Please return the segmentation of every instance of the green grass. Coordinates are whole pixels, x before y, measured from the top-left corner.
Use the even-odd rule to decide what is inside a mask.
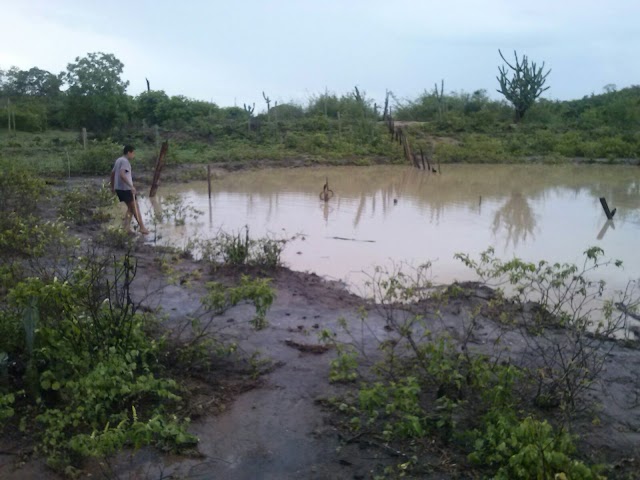
[[[385,161],[389,163],[405,163],[402,147],[389,139],[389,134],[381,123],[343,124],[339,127],[334,123],[318,125],[316,131],[303,130],[304,125],[289,124],[289,129],[254,132],[238,138],[226,136],[205,140],[197,134],[184,132],[164,132],[170,146],[166,161],[167,166],[216,163],[239,163],[267,161],[285,161],[295,159],[317,164],[347,164],[368,165]],[[640,158],[640,133],[614,133],[606,129],[588,132],[577,130],[555,130],[529,125],[509,126],[491,133],[474,133],[467,131],[442,131],[442,122],[422,122],[410,125],[407,130],[413,151],[418,153],[421,149],[435,161],[443,163],[511,163],[537,161],[548,163],[564,163],[579,158],[585,161],[606,161],[612,163]],[[152,171],[159,149],[138,131],[131,131],[126,140],[89,140],[87,150],[83,149],[79,132],[53,130],[42,133],[13,132],[9,135],[6,130],[0,130],[0,160],[12,162],[40,175],[60,177],[83,175],[108,176],[113,162],[121,153],[122,143],[133,143],[136,147],[138,172]]]

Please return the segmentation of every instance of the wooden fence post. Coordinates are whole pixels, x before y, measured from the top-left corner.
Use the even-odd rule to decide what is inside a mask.
[[[160,175],[162,169],[164,164],[164,159],[168,149],[168,141],[164,141],[162,145],[156,164],[154,175],[150,192],[149,196],[150,198],[154,197],[157,191],[159,185]]]
[[[86,149],[87,147],[87,132],[86,128],[83,127],[82,129],[82,133],[83,149]]]

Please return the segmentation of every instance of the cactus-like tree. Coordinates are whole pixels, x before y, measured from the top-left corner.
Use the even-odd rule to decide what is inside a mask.
[[[506,99],[513,104],[515,111],[514,121],[518,123],[542,92],[546,91],[550,86],[544,87],[547,77],[552,70],[544,72],[545,62],[538,68],[535,62],[529,63],[528,57],[524,54],[520,60],[516,51],[514,51],[515,65],[510,64],[499,49],[499,54],[512,72],[511,78],[508,77],[509,71],[504,65],[499,67],[499,76],[496,77],[501,88],[497,91],[506,97]]]
[[[244,111],[248,114],[247,119],[247,130],[249,134],[251,131],[251,120],[253,116],[253,114],[255,110],[255,103],[253,103],[252,107],[251,105],[245,104],[243,102],[243,107]]]

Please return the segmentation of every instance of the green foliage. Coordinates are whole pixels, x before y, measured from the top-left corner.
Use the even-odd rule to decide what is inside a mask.
[[[114,249],[125,250],[130,249],[135,242],[135,237],[131,235],[124,229],[118,226],[108,225],[104,228],[102,228],[96,239],[97,243]]]
[[[156,134],[153,127],[158,125],[160,137],[173,137],[168,164],[248,161],[258,159],[304,158],[308,161],[343,162],[366,164],[382,157],[390,161],[403,161],[401,148],[388,140],[386,129],[379,121],[379,106],[357,87],[343,95],[327,92],[313,96],[306,106],[289,103],[273,106],[268,112],[252,114],[239,107],[219,107],[213,103],[168,95],[162,91],[146,91],[134,98],[126,94],[127,83],[121,79],[124,66],[113,54],[91,53],[69,64],[66,72],[56,75],[35,67],[24,71],[14,68],[0,74],[0,94],[10,98],[18,131],[44,132],[49,128],[88,128],[91,134],[101,137],[111,135],[120,143],[134,143],[155,150]],[[604,93],[570,101],[533,100],[543,91],[546,71],[519,56],[513,66],[514,78],[508,78],[507,66],[502,68],[503,89],[514,103],[517,121],[527,112],[526,120],[512,127],[512,109],[506,101],[491,100],[485,91],[462,92],[426,91],[414,100],[395,101],[394,116],[397,120],[424,122],[424,134],[409,138],[413,146],[433,141],[439,161],[497,162],[530,159],[556,163],[564,158],[580,157],[588,160],[605,159],[611,161],[637,158],[640,154],[640,136],[635,134],[640,124],[640,111],[637,107],[640,87],[606,88]],[[0,151],[38,171],[56,174],[79,173],[101,174],[110,168],[113,154],[103,156],[99,146],[92,145],[93,152],[80,151],[77,138],[69,144],[40,142],[29,147],[18,141],[19,132],[12,132],[10,141],[0,146]],[[461,143],[439,142],[438,135],[460,139]],[[6,116],[7,105],[0,106],[0,116]],[[482,138],[465,138],[470,134],[481,134]]]
[[[15,393],[7,393],[5,394],[0,394],[0,427],[4,427],[6,421],[14,416],[15,412],[14,408],[15,398]]]
[[[90,184],[68,190],[63,193],[60,205],[59,212],[60,217],[67,221],[73,222],[77,225],[83,225],[89,223],[110,221],[111,217],[109,210],[116,202],[116,198],[111,191],[110,187],[103,182],[99,188]]]
[[[164,406],[181,399],[175,393],[178,387],[174,381],[156,378],[149,370],[145,355],[152,352],[130,351],[122,355],[112,346],[108,357],[93,363],[93,367],[80,376],[66,380],[45,371],[41,376],[41,386],[43,390],[56,392],[64,402],[59,408],[49,408],[36,417],[44,430],[40,449],[54,467],[72,462],[74,455],[97,455],[114,454],[115,450],[127,446],[139,447],[145,445],[153,445],[165,448],[177,449],[193,445],[197,440],[185,432],[185,425],[163,415]],[[129,421],[127,409],[135,409],[135,404],[144,405],[144,420]],[[111,424],[117,425],[116,429],[109,429]],[[64,358],[71,357],[67,351]]]
[[[420,396],[422,388],[417,378],[412,376],[406,376],[397,381],[392,381],[387,384],[380,382],[369,385],[365,384],[360,387],[358,395],[360,409],[368,415],[368,425],[382,417],[385,421],[382,434],[387,441],[393,438],[422,438],[427,431],[426,413],[421,405]]]
[[[500,85],[499,93],[505,96],[508,101],[512,103],[515,109],[515,122],[518,123],[540,95],[550,87],[543,87],[551,70],[544,72],[544,63],[538,68],[535,62],[529,63],[528,57],[524,54],[520,60],[517,54],[514,50],[515,63],[513,65],[509,63],[499,51],[501,57],[512,72],[512,77],[508,79],[508,70],[503,66],[500,67],[498,80]]]
[[[12,381],[26,385],[27,402],[37,408],[16,412],[22,419],[27,420],[35,413],[38,424],[39,451],[44,454],[52,467],[62,470],[76,463],[82,456],[112,454],[115,447],[151,445],[177,450],[193,445],[196,439],[185,432],[186,423],[167,414],[180,402],[179,389],[175,381],[163,378],[159,374],[158,362],[160,343],[148,334],[149,319],[136,313],[136,305],[132,303],[129,289],[135,276],[135,261],[128,254],[117,260],[90,253],[73,265],[66,279],[31,277],[17,283],[9,290],[6,308],[0,312],[0,324],[13,326],[11,338],[0,338],[0,351],[8,352],[13,358],[21,358],[28,365],[23,378]],[[139,410],[139,416],[129,420],[129,411]]]
[[[208,294],[201,300],[206,309],[214,315],[220,315],[230,308],[243,302],[247,302],[254,305],[256,314],[251,322],[255,329],[258,330],[265,328],[268,324],[266,320],[266,315],[275,298],[275,293],[270,284],[270,279],[253,279],[245,275],[243,275],[238,286],[232,287],[228,287],[218,282],[211,282],[207,283]]]
[[[99,52],[87,54],[84,58],[77,57],[74,63],[68,64],[65,80],[68,85],[66,100],[67,116],[70,120],[71,125],[78,128],[83,127],[100,132],[106,131],[122,123],[126,116],[129,100],[125,93],[129,82],[122,81],[121,77],[124,65],[114,55]]]
[[[500,480],[524,480],[533,478],[542,479],[560,478],[582,480],[597,480],[606,478],[599,475],[597,468],[588,466],[581,462],[572,458],[576,450],[571,436],[564,430],[557,431],[546,421],[540,421],[528,416],[519,422],[512,413],[492,410],[485,417],[483,429],[473,432],[474,441],[474,450],[469,456],[474,463],[488,467],[496,473],[491,477]]]
[[[603,297],[605,284],[601,281],[591,280],[588,275],[599,268],[609,265],[619,268],[623,265],[620,261],[603,259],[604,251],[599,247],[591,247],[584,252],[584,265],[552,263],[543,260],[536,263],[523,261],[517,258],[505,262],[495,257],[493,246],[480,254],[480,260],[476,261],[464,254],[455,254],[456,258],[475,271],[482,280],[497,285],[510,284],[514,290],[519,303],[523,304],[534,297],[540,306],[540,313],[534,318],[538,323],[551,322],[566,327],[572,327],[582,330],[593,325],[596,333],[608,335],[618,326],[609,321],[610,317],[603,317],[605,321],[594,325],[593,318],[602,310],[591,310],[590,300]]]
[[[81,150],[75,153],[73,157],[70,169],[72,174],[85,174],[105,176],[111,172],[115,159],[122,150],[122,147],[108,141],[104,142],[90,141],[86,150]]]
[[[145,421],[139,420],[135,407],[131,406],[132,418],[125,418],[113,428],[108,423],[102,431],[95,431],[90,434],[79,435],[73,438],[70,445],[72,450],[83,456],[102,457],[115,454],[122,449],[126,447],[138,448],[145,445],[153,445],[164,451],[178,453],[197,444],[197,438],[185,432],[185,426],[187,422],[180,422],[175,416],[170,418],[159,414],[153,416]]]
[[[223,235],[222,244],[222,249],[223,263],[231,265],[242,265],[248,262],[250,249],[249,230],[246,226],[244,238],[241,237],[241,233],[239,232],[235,235]]]
[[[372,436],[401,451],[408,461],[389,474],[396,475],[417,474],[429,466],[420,464],[428,445],[439,444],[461,450],[491,478],[571,478],[600,479],[598,468],[588,466],[579,460],[566,426],[580,396],[600,372],[606,349],[586,327],[591,326],[580,313],[562,317],[567,308],[552,310],[553,300],[584,306],[588,313],[593,311],[587,300],[600,293],[600,282],[590,283],[579,268],[567,265],[529,264],[516,259],[505,262],[495,259],[490,248],[478,263],[463,254],[458,257],[478,271],[481,278],[505,277],[515,285],[522,286],[520,293],[536,291],[535,299],[548,310],[532,308],[533,301],[524,296],[515,306],[498,293],[492,301],[461,316],[461,331],[433,333],[430,329],[437,324],[438,310],[449,302],[472,294],[459,284],[438,292],[428,281],[424,266],[409,274],[396,270],[377,269],[368,285],[373,291],[374,307],[386,322],[384,340],[379,341],[380,360],[367,371],[359,358],[371,358],[364,337],[359,340],[344,319],[337,321],[352,340],[348,343],[338,342],[336,335],[328,331],[320,332],[321,340],[335,344],[337,355],[330,363],[330,381],[352,381],[362,378],[355,395],[348,395],[334,403],[347,418],[344,426],[358,432],[356,436]],[[493,355],[482,354],[472,345],[477,322],[496,310],[501,313],[526,312],[530,321],[522,324],[528,348],[522,358],[500,345],[500,337],[495,342]],[[559,407],[565,421],[555,428],[549,422],[535,420],[530,413],[532,403],[541,408],[544,395],[560,397]],[[590,247],[585,253],[587,269],[602,265],[602,250]],[[358,331],[374,332],[381,326],[370,323],[364,311]],[[519,328],[523,319],[506,318],[510,329]],[[611,303],[601,308],[606,317],[612,315]],[[552,335],[545,337],[546,325],[553,326]]]
[[[471,134],[462,136],[462,141],[458,144],[441,143],[436,146],[434,152],[434,157],[438,160],[444,163],[455,163],[459,162],[468,163],[503,163],[511,161],[511,157],[505,149],[503,142],[498,139],[476,134]]]
[[[46,194],[48,190],[45,186],[43,180],[38,178],[22,169],[4,162],[0,162],[0,213],[3,217],[12,212],[22,215],[32,213],[37,209],[39,200]],[[2,225],[2,219],[0,219],[0,225]]]
[[[358,365],[358,354],[354,349],[340,345],[336,347],[338,353],[337,357],[331,360],[329,378],[331,382],[354,382],[358,377],[357,369]]]
[[[149,125],[157,125],[170,128],[183,128],[197,119],[209,119],[218,118],[219,114],[219,109],[215,104],[201,101],[192,100],[182,96],[168,97],[164,91],[151,91],[140,94],[135,100],[136,114]]]
[[[197,243],[196,248],[200,250],[203,260],[214,266],[221,264],[237,266],[248,265],[268,269],[275,269],[281,265],[281,255],[287,241],[283,239],[261,238],[255,239],[250,237],[249,230],[246,226],[244,231],[233,234],[222,232],[214,239]]]
[[[519,306],[507,320],[520,328],[529,340],[529,348],[535,352],[536,362],[528,371],[529,378],[536,387],[534,403],[540,407],[549,408],[560,407],[565,414],[570,414],[580,407],[586,393],[603,368],[607,352],[613,347],[606,341],[623,330],[623,318],[610,307],[616,301],[604,298],[605,282],[592,280],[590,276],[596,269],[609,265],[621,268],[621,261],[605,260],[603,250],[599,247],[591,247],[584,252],[584,261],[582,265],[551,263],[543,261],[537,263],[527,262],[515,258],[506,262],[496,258],[491,247],[481,254],[478,262],[467,255],[457,254],[456,258],[475,271],[480,278],[497,286],[507,284],[514,295],[509,300]],[[622,293],[621,303],[633,303],[626,293]]]
[[[11,258],[17,256],[32,258],[39,258],[52,247],[59,248],[63,246],[70,247],[76,244],[77,240],[68,235],[65,225],[60,222],[42,222],[35,216],[20,216],[12,212],[2,220],[2,230],[0,230],[0,258],[5,257]]]
[[[153,223],[159,223],[165,221],[170,220],[177,226],[185,225],[187,219],[195,220],[204,213],[203,212],[186,203],[182,197],[178,195],[170,195],[162,199],[162,210],[153,213],[154,217],[151,219]]]
[[[60,89],[62,82],[61,78],[47,71],[34,67],[28,70],[20,70],[15,67],[11,67],[8,71],[4,72],[0,71],[0,92],[3,96],[10,97],[32,97],[55,96],[60,94]]]

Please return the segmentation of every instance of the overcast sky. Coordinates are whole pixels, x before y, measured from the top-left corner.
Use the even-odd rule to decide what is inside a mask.
[[[620,88],[640,83],[640,0],[367,0],[216,0],[150,1],[0,0],[2,40],[0,44],[0,69],[38,67],[56,73],[65,70],[67,64],[89,52],[113,53],[125,64],[123,77],[130,82],[128,92],[134,96],[146,89],[145,77],[150,78],[151,88],[203,100],[212,100],[222,106],[255,102],[258,110],[265,108],[261,91],[280,103],[293,100],[305,104],[312,95],[326,91],[342,94],[356,86],[380,103],[387,88],[401,98],[414,98],[444,78],[446,92],[485,89],[495,98],[497,67],[502,63],[497,49],[511,56],[514,49],[551,68],[546,98],[571,99],[602,92],[604,85],[615,84]]]

